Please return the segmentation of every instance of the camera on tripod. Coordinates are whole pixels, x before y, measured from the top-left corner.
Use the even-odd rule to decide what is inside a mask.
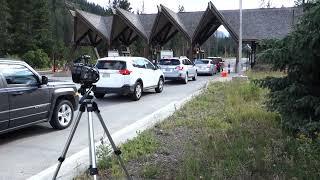
[[[99,79],[99,72],[97,68],[93,65],[89,65],[90,56],[86,55],[82,55],[77,59],[74,62],[72,69],[72,79],[74,83],[82,84],[79,91],[83,96],[80,100],[80,105],[79,112],[70,133],[67,141],[61,155],[58,159],[59,162],[53,176],[53,180],[56,180],[62,164],[66,157],[66,155],[77,128],[81,119],[83,113],[86,111],[88,112],[88,127],[90,162],[89,169],[89,174],[92,175],[94,180],[97,180],[98,173],[98,169],[96,161],[96,151],[94,135],[94,129],[92,113],[96,114],[105,132],[114,151],[115,155],[117,155],[120,165],[123,169],[128,179],[131,180],[131,177],[127,170],[121,157],[120,158],[121,150],[117,148],[111,136],[103,119],[97,104],[94,100],[92,93],[95,88],[94,82],[95,84]]]
[[[92,58],[88,55],[83,55],[81,56],[75,60],[72,68],[72,79],[74,83],[82,84],[81,85],[85,88],[89,88],[93,86],[93,83],[96,83],[99,79],[100,78],[98,69],[93,65],[89,65],[89,60]]]

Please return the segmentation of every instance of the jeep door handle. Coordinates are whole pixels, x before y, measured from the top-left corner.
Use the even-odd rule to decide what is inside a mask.
[[[13,92],[12,95],[15,96],[22,95],[26,92],[22,91],[17,91],[19,92]]]

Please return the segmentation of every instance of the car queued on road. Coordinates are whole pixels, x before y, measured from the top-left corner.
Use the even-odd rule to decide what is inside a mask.
[[[191,80],[196,81],[199,74],[215,75],[218,71],[218,67],[214,60],[210,59],[197,59],[192,61],[185,57],[169,57],[162,59],[157,63],[151,63],[148,59],[141,57],[125,57],[117,56],[101,58],[96,61],[95,67],[99,70],[100,78],[96,84],[96,88],[93,95],[98,99],[102,99],[107,94],[113,93],[128,96],[135,101],[139,100],[145,91],[155,91],[157,94],[163,92],[164,86],[166,80],[174,80],[186,84]],[[57,102],[47,97],[49,105],[45,108],[45,115],[42,119],[32,118],[28,114],[28,121],[21,113],[21,121],[26,121],[23,125],[18,122],[12,124],[5,115],[9,116],[10,112],[9,106],[0,106],[0,132],[5,132],[29,126],[42,121],[49,121],[55,129],[63,129],[71,125],[72,119],[69,118],[68,122],[63,122],[67,115],[62,108],[71,107],[68,111],[72,118],[77,107],[77,103],[73,98],[77,92],[74,83],[69,82],[69,85],[65,84],[59,91],[71,89],[70,97],[64,94],[57,98]],[[26,69],[17,69],[17,72],[23,72],[22,74],[17,73],[9,75],[11,71],[8,69],[0,68],[0,93],[1,97],[6,94],[11,86],[16,87],[14,93],[23,93],[21,94],[14,94],[6,96],[7,98],[12,96],[12,99],[20,97],[24,97],[23,99],[34,98],[34,92],[44,89],[51,89],[48,87],[53,87],[51,81],[41,80],[41,79],[48,79],[44,76],[42,77],[23,61],[6,60],[1,63],[18,64]],[[31,106],[17,108],[23,109],[26,113],[25,109],[31,108],[39,109],[39,107],[45,107],[43,103],[36,103]],[[17,91],[17,88],[22,88],[24,91]],[[38,117],[35,110],[33,116]],[[14,104],[15,100],[9,100]],[[9,84],[14,82],[14,86]],[[65,105],[60,103],[65,101]],[[30,81],[34,79],[34,83]]]
[[[185,56],[179,57],[171,57],[160,59],[159,63],[151,63],[148,59],[141,57],[126,57],[116,56],[114,57],[109,57],[98,59],[96,65],[100,73],[100,80],[96,83],[95,98],[102,99],[107,94],[113,93],[122,95],[129,96],[136,101],[140,99],[144,91],[153,90],[157,93],[161,93],[163,91],[165,80],[170,80],[179,81],[186,84],[191,80],[196,81],[198,74],[204,74],[213,75],[218,72],[217,66],[214,62],[214,60],[208,59],[199,59],[192,61]]]

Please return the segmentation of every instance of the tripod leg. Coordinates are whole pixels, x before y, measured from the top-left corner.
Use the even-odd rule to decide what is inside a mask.
[[[79,112],[76,118],[76,120],[71,130],[70,134],[63,150],[61,155],[58,160],[59,162],[54,174],[53,179],[54,180],[56,179],[62,164],[65,159],[66,155],[72,140],[74,136],[76,130],[80,121],[81,117],[83,113],[84,112],[79,110]]]
[[[127,170],[121,157],[120,156],[121,152],[116,146],[107,128],[106,124],[105,124],[101,115],[98,109],[96,104],[93,105],[96,106],[95,112],[106,134],[113,149],[115,154],[116,154],[117,157],[119,162],[127,177],[127,179],[131,180],[132,179]]]
[[[97,170],[96,159],[95,145],[94,140],[94,130],[93,126],[92,111],[92,104],[88,104],[87,110],[88,112],[88,116],[89,134],[89,153],[90,161],[89,174],[93,176],[94,180],[97,180],[98,168]]]

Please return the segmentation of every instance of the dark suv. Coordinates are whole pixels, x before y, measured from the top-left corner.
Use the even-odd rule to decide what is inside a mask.
[[[78,102],[79,98],[77,94],[77,90],[74,83],[48,81],[47,76],[41,76],[27,64],[21,61],[5,60],[0,60],[0,134],[17,129],[32,125],[38,123],[47,121],[50,122],[51,126],[56,129],[65,129],[72,123],[74,111],[78,106]]]

